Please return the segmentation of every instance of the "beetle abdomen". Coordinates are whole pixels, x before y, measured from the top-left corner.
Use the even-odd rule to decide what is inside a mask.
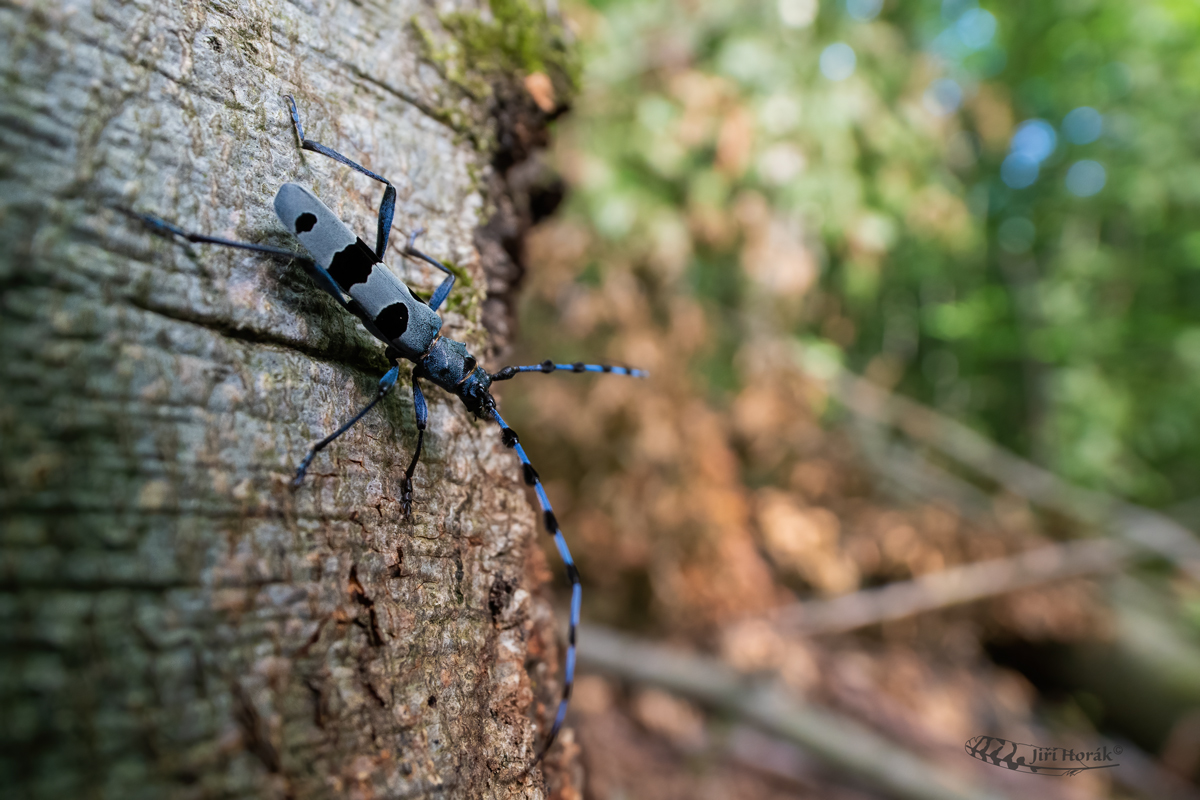
[[[325,269],[342,290],[359,303],[377,329],[407,358],[414,360],[426,351],[440,330],[443,321],[429,306],[413,297],[408,287],[394,275],[365,242],[358,237],[312,192],[298,184],[288,183],[280,187],[275,199],[275,209],[280,220],[297,238],[318,264]]]

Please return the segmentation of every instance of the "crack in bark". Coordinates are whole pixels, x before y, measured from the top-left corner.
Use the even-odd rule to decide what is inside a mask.
[[[356,618],[355,623],[362,627],[367,634],[371,647],[380,647],[385,643],[378,625],[377,615],[374,602],[366,593],[357,576],[357,564],[351,564],[348,582],[348,590],[353,601],[367,609],[369,625]]]
[[[328,358],[328,350],[308,345],[302,340],[294,340],[263,330],[245,327],[226,320],[154,303],[133,296],[125,298],[129,305],[174,321],[195,325],[218,334],[229,340],[258,345],[266,345],[301,354],[321,363],[334,364]],[[361,367],[364,373],[369,368],[376,369],[381,374],[387,370],[386,362],[373,364],[367,359],[355,359],[336,362],[339,366]],[[383,352],[381,348],[378,352],[382,360]]]
[[[248,750],[258,758],[271,773],[276,774],[280,772],[281,764],[278,750],[272,742],[266,725],[253,703],[239,682],[235,680],[230,684],[234,701],[234,714],[242,732],[243,740]]]
[[[471,138],[472,143],[476,144],[471,131],[453,124],[445,113],[438,111],[415,95],[394,86],[364,71],[357,66],[349,62],[339,61],[338,63],[343,66],[354,76],[372,84],[386,92],[411,105],[431,120],[458,134]]]

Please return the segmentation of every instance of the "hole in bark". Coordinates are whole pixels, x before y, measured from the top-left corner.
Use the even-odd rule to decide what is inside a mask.
[[[497,620],[510,603],[515,589],[514,585],[505,576],[498,576],[490,589],[488,605],[493,621]]]
[[[462,590],[462,583],[464,575],[464,568],[461,553],[455,553],[455,586],[454,590],[457,603],[461,605],[466,600]]]
[[[320,729],[324,729],[323,699],[320,686],[312,680],[308,680],[305,684],[311,694],[314,707],[313,723]]]
[[[396,554],[397,559],[395,563],[389,566],[389,577],[395,579],[403,578],[403,562],[404,558],[401,548],[397,547]]]

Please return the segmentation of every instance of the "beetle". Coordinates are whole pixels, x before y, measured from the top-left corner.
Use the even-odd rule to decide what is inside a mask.
[[[313,445],[298,466],[292,485],[299,488],[315,455],[345,433],[389,393],[397,383],[401,359],[413,362],[411,381],[418,434],[416,448],[403,478],[401,504],[406,517],[410,517],[413,497],[412,478],[421,454],[429,408],[417,379],[425,379],[459,398],[474,416],[498,424],[504,444],[515,451],[521,464],[524,482],[533,488],[541,508],[543,528],[553,537],[572,590],[563,691],[551,729],[531,766],[537,764],[551,747],[564,721],[573,685],[582,590],[578,572],[543,485],[514,430],[503,419],[490,392],[491,384],[527,372],[592,372],[647,377],[643,370],[600,364],[542,362],[536,365],[507,366],[492,374],[480,366],[464,344],[441,335],[442,320],[437,311],[454,287],[455,275],[446,265],[415,248],[420,229],[409,236],[402,255],[422,260],[447,275],[425,304],[384,263],[395,209],[396,189],[390,181],[330,148],[305,137],[294,98],[284,96],[301,148],[333,159],[385,185],[379,212],[376,245],[373,250],[310,190],[296,183],[284,183],[275,195],[274,208],[281,223],[298,239],[308,255],[283,248],[230,240],[194,233],[153,214],[133,214],[157,232],[194,242],[226,246],[295,260],[318,286],[358,319],[366,329],[387,346],[386,357],[395,363],[380,380],[374,398],[333,433]]]

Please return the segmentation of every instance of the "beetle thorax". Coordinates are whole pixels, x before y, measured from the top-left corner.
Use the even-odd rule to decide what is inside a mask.
[[[420,374],[443,389],[459,397],[471,412],[480,417],[490,419],[495,405],[489,390],[492,378],[482,367],[478,367],[475,358],[469,354],[465,344],[439,336],[419,362]]]

